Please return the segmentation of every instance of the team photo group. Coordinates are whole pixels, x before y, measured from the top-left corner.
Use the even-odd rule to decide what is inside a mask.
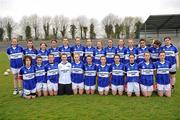
[[[74,45],[70,46],[68,38],[62,38],[62,44],[59,45],[57,40],[53,39],[48,46],[46,42],[41,42],[38,48],[35,48],[32,39],[27,40],[27,47],[22,47],[18,44],[18,40],[15,38],[12,39],[10,45],[7,49],[7,53],[12,74],[13,74],[14,89],[13,94],[15,95],[19,94],[23,97],[27,99],[35,98],[41,96],[71,95],[93,94],[97,93],[100,95],[107,95],[111,93],[114,95],[123,95],[131,96],[135,93],[135,96],[143,96],[150,97],[155,90],[158,96],[164,96],[171,97],[171,93],[175,86],[176,76],[176,71],[179,67],[179,59],[177,47],[172,43],[172,39],[169,37],[165,37],[162,43],[158,40],[153,40],[153,43],[148,47],[145,39],[140,39],[136,48],[134,39],[128,39],[126,43],[124,39],[118,39],[118,45],[114,45],[113,40],[108,38],[106,45],[101,40],[97,40],[96,46],[94,46],[91,39],[87,39],[85,45],[82,45],[81,40],[78,36],[74,41]]]

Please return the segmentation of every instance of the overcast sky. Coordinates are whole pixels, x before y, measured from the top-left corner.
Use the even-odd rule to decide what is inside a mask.
[[[95,18],[99,21],[101,21],[104,17],[110,13],[112,13],[120,17],[129,16],[137,16],[142,17],[145,21],[149,15],[168,14],[180,14],[180,0],[0,0],[0,17],[11,16],[17,22],[19,22],[23,15],[24,16],[28,16],[32,14],[37,14],[40,16],[47,16],[63,15],[70,18],[75,18],[79,16],[84,15],[88,17],[89,18]]]

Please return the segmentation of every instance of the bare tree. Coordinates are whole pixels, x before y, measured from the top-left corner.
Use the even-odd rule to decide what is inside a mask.
[[[4,17],[3,19],[3,23],[5,28],[8,39],[9,40],[11,40],[14,29],[15,31],[16,24],[13,19],[12,17]]]
[[[23,16],[21,20],[19,25],[21,29],[21,32],[25,38],[26,34],[25,36],[26,32],[25,33],[26,29],[27,26],[31,27],[30,20],[31,19],[27,16]]]
[[[52,18],[51,22],[53,31],[53,35],[55,39],[57,39],[58,33],[59,28],[60,24],[59,16],[56,16]]]
[[[49,16],[44,16],[43,18],[42,16],[42,21],[44,33],[45,36],[44,39],[47,40],[49,39],[49,35],[50,25],[51,17]]]
[[[77,19],[77,21],[80,32],[81,39],[83,39],[83,29],[85,26],[85,30],[84,28],[85,32],[88,32],[86,31],[87,29],[86,28],[88,24],[88,18],[85,16],[79,16]]]
[[[62,15],[60,16],[59,17],[60,27],[59,25],[60,32],[62,37],[65,37],[67,32],[69,20],[68,18]]]
[[[32,27],[34,30],[34,39],[37,40],[38,40],[39,35],[40,23],[40,18],[35,14],[33,15],[32,15],[29,17],[30,21],[30,23]]]

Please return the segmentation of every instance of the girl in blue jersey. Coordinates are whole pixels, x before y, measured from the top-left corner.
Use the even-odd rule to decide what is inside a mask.
[[[96,66],[92,61],[92,59],[93,59],[91,55],[89,55],[87,56],[86,57],[87,64],[86,62],[84,70],[85,74],[83,75],[85,75],[85,79],[84,82],[85,86],[86,94],[94,94],[96,85],[96,69],[97,71]]]
[[[42,57],[41,56],[37,56],[36,58],[36,62],[37,64],[35,66],[35,75],[37,84],[36,82],[37,95],[39,96],[43,96],[41,95],[46,96],[48,95],[47,88],[47,83],[46,76],[45,67],[46,66],[42,65]]]
[[[133,91],[134,92],[136,96],[140,96],[139,80],[139,70],[138,65],[139,64],[135,63],[135,56],[134,54],[130,54],[129,57],[129,62],[125,67],[125,71],[127,75],[126,74],[127,89],[127,94],[128,96],[132,96]]]
[[[71,66],[72,68],[71,72],[73,73],[71,73],[72,85],[73,92],[75,95],[79,93],[81,95],[83,94],[84,88],[84,64],[83,64],[81,60],[80,62],[80,57],[79,53],[75,53],[74,56],[74,63],[73,61]]]
[[[80,61],[83,61],[84,59],[84,52],[85,48],[84,47],[81,43],[81,40],[78,36],[75,40],[75,44],[72,48],[72,50],[73,56],[76,52],[77,53],[80,55]]]
[[[170,73],[171,63],[169,61],[165,60],[166,55],[164,51],[161,51],[159,54],[160,61],[158,61],[155,63],[156,73],[156,78],[158,93],[159,96],[163,96],[165,93],[165,96],[170,97],[171,97],[171,92],[170,77]]]
[[[129,56],[130,54],[134,54],[135,58],[134,57],[135,63],[137,59],[137,55],[138,53],[137,48],[134,47],[134,40],[132,39],[128,39],[128,46],[125,52],[125,62],[128,63],[129,63],[130,59],[129,61]]]
[[[105,48],[106,56],[108,66],[109,65],[110,65],[115,61],[113,60],[116,50],[116,49],[113,45],[113,41],[114,40],[110,39],[108,41],[108,47]]]
[[[126,47],[124,46],[125,44],[124,39],[120,39],[118,42],[118,45],[116,49],[116,54],[119,54],[120,56],[120,62],[125,64],[125,55]]]
[[[24,53],[23,51],[24,55],[28,55],[32,57],[32,64],[35,65],[36,61],[37,50],[35,49],[33,43],[32,39],[28,39],[30,40],[27,40],[27,47],[28,48],[24,49]]]
[[[141,47],[137,48],[138,54],[137,62],[140,63],[144,61],[144,53],[149,51],[149,49],[146,45],[146,40],[144,39],[140,39],[139,42],[140,46]]]
[[[149,51],[151,55],[151,60],[154,64],[156,61],[159,61],[159,54],[162,50],[161,43],[159,40],[154,40],[153,45],[152,43],[152,47],[149,48]]]
[[[35,98],[36,96],[36,86],[35,73],[35,69],[33,65],[32,67],[32,57],[30,56],[25,56],[24,59],[24,66],[20,69],[19,74],[19,80],[22,80],[23,83],[23,87],[24,97],[27,99]]]
[[[124,90],[124,72],[125,68],[124,64],[120,62],[120,56],[119,54],[115,54],[114,58],[114,62],[111,67],[112,71],[112,77],[111,84],[112,94],[115,95],[118,93],[120,95],[122,95]]]
[[[15,95],[22,92],[21,91],[20,89],[19,91],[20,86],[21,88],[21,84],[22,83],[18,82],[18,73],[20,69],[23,65],[23,49],[22,47],[18,45],[18,42],[16,38],[13,38],[11,42],[11,44],[7,49],[7,54],[9,59],[10,65],[11,70],[13,75],[14,87],[13,95]],[[19,84],[19,88],[18,89],[18,84]]]
[[[102,41],[97,41],[97,47],[95,49],[95,63],[98,67],[99,66],[101,62],[100,63],[100,58],[101,56],[105,56],[106,55],[105,50],[103,47]]]
[[[173,90],[174,88],[174,87],[176,79],[176,68],[179,68],[179,59],[178,50],[176,46],[172,44],[172,41],[170,37],[166,37],[165,36],[164,41],[165,46],[162,47],[163,51],[165,51],[166,55],[166,58],[164,58],[172,64],[172,68],[170,70],[170,74],[171,86]]]
[[[93,48],[92,45],[92,40],[91,39],[87,39],[86,42],[85,53],[84,62],[87,63],[86,59],[88,55],[92,55],[91,56],[94,63],[95,50],[94,46]]]
[[[109,87],[110,79],[111,70],[110,66],[106,64],[106,58],[105,56],[101,56],[100,59],[101,64],[97,67],[98,84],[98,91],[100,95],[108,95],[109,91]]]
[[[150,54],[149,52],[145,52],[144,55],[144,60],[146,61],[144,61],[139,64],[140,74],[140,85],[142,93],[145,97],[147,97],[151,96],[153,91],[154,77],[154,72],[155,68],[154,64],[150,61]]]
[[[54,62],[59,63],[60,63],[60,56],[59,51],[59,47],[57,47],[57,41],[58,40],[54,39],[52,40],[51,41],[51,48],[48,49],[48,54],[54,54]]]
[[[71,59],[72,53],[70,45],[69,47],[69,42],[67,38],[64,38],[63,40],[63,44],[59,49],[61,55],[64,54],[68,55],[67,56],[68,63],[69,61],[71,64],[72,59],[71,61],[72,57]]]
[[[45,42],[41,42],[43,43],[40,43],[40,50],[38,51],[38,55],[42,57],[42,64],[45,65],[48,63],[48,52],[46,48],[47,48],[47,44]]]
[[[58,63],[55,63],[54,60],[54,54],[49,54],[48,57],[48,65],[47,63],[45,67],[46,75],[47,83],[48,91],[50,96],[56,96],[58,92],[58,84],[59,76],[58,72],[59,74],[58,67]]]

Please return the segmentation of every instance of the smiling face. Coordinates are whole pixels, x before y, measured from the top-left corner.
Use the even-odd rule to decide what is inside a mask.
[[[76,38],[75,40],[75,44],[79,46],[80,44],[80,38]]]
[[[80,55],[78,54],[74,54],[74,59],[77,64],[80,60]]]
[[[135,56],[134,55],[130,55],[129,57],[130,63],[134,63],[135,60]]]
[[[112,48],[111,47],[113,46],[113,42],[110,38],[108,41],[108,47]]]
[[[27,43],[27,47],[32,49],[33,47],[33,42],[32,41],[28,41]]]
[[[114,58],[115,64],[119,64],[120,62],[120,57],[117,55],[115,55]]]
[[[172,43],[171,39],[167,38],[165,39],[164,40],[164,44],[168,46],[171,45],[171,41]]]
[[[88,64],[92,64],[92,57],[88,56],[86,59]]]
[[[97,47],[98,49],[102,49],[103,45],[102,47],[102,42],[100,41],[97,42]]]
[[[131,48],[132,48],[134,44],[134,40],[133,39],[129,39],[128,42],[128,47]]]
[[[45,43],[41,43],[40,47],[42,51],[43,50],[46,50],[46,44]]]
[[[124,46],[124,40],[122,39],[120,39],[118,43],[119,46],[122,47]]]
[[[11,41],[11,45],[14,47],[16,47],[18,43],[17,39],[15,38],[14,37]]]
[[[56,48],[57,46],[57,42],[53,40],[52,42],[51,40],[51,46],[52,48]]]
[[[37,58],[36,61],[37,65],[41,65],[42,63],[42,58]]]
[[[150,53],[146,52],[148,53],[144,53],[144,58],[146,62],[149,62],[150,58]]]
[[[63,44],[64,46],[68,46],[69,42],[68,39],[64,38],[66,39],[63,39]]]
[[[54,55],[50,54],[48,57],[49,64],[50,63],[54,63]]]
[[[64,53],[61,57],[61,59],[63,62],[67,62],[67,55],[65,54]]]
[[[89,48],[90,47],[92,46],[92,41],[89,39],[87,39],[86,44]]]
[[[26,58],[25,61],[25,65],[26,67],[30,67],[31,63],[31,59],[30,58]]]
[[[165,53],[163,52],[162,51],[159,55],[160,61],[162,61],[162,63],[165,59]]]
[[[101,65],[105,65],[106,63],[106,57],[104,56],[103,55],[100,59]]]

